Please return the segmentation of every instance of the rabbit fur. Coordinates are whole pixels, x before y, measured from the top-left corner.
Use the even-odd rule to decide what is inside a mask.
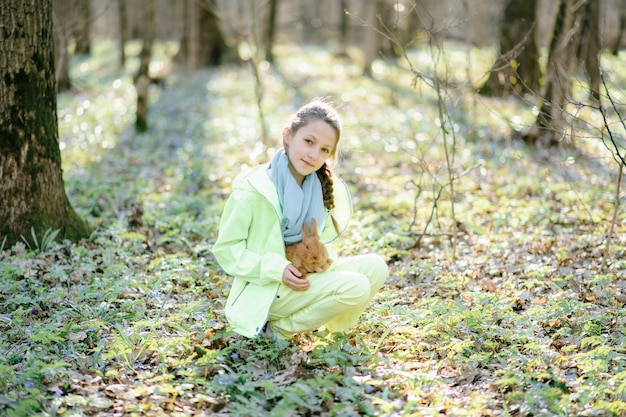
[[[318,232],[316,219],[312,219],[312,228],[309,228],[308,224],[304,224],[301,232],[302,236],[302,241],[292,244],[286,246],[286,256],[302,274],[302,278],[306,277],[306,273],[323,272],[331,265],[333,261],[329,259],[327,250],[320,240]]]

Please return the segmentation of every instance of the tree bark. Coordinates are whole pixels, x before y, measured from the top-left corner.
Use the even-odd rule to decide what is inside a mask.
[[[180,48],[175,58],[176,63],[184,63],[187,69],[191,71],[201,68],[213,66],[217,66],[229,59],[230,48],[227,46],[218,24],[215,0],[206,0],[202,2],[195,0],[187,0],[185,4],[186,9],[185,24],[186,29],[180,44]]]
[[[600,37],[600,7],[598,1],[586,1],[581,12],[582,18],[582,24],[577,36],[578,50],[577,54],[578,62],[582,62],[585,73],[589,81],[590,96],[596,100],[600,100],[600,95],[599,91],[601,78],[600,69],[601,40]]]
[[[75,0],[74,23],[75,53],[78,54],[89,55],[91,51],[91,44],[90,33],[91,19],[90,0]]]
[[[69,74],[70,58],[69,47],[71,36],[71,21],[69,18],[71,9],[68,0],[54,0],[54,16],[53,21],[56,71],[57,91],[61,92],[70,90],[72,86]]]
[[[615,41],[612,48],[612,54],[618,56],[620,49],[621,51],[623,34],[626,28],[626,0],[621,0],[620,10],[621,8],[618,30],[616,36]]]
[[[361,46],[363,53],[364,60],[363,67],[363,75],[371,77],[372,75],[372,66],[375,59],[378,58],[380,50],[380,37],[378,32],[379,28],[378,17],[378,13],[380,9],[380,0],[367,0],[364,4],[364,21],[366,26],[363,28],[364,32],[362,39]]]
[[[47,231],[61,229],[58,237],[76,241],[90,235],[91,229],[73,210],[65,193],[61,165],[61,155],[58,142],[58,131],[52,19],[52,0],[3,0],[3,5],[0,9],[0,25],[3,29],[4,36],[0,37],[0,66],[5,71],[0,80],[0,202],[0,243],[6,238],[8,245],[20,241],[22,237],[30,239],[32,228],[39,239]]]
[[[268,62],[273,63],[274,61],[273,48],[275,39],[276,25],[276,20],[278,12],[278,0],[270,0],[270,7],[268,19],[267,36],[265,43],[265,58]]]
[[[154,39],[154,0],[143,0],[143,44],[140,56],[140,65],[135,80],[137,95],[136,124],[135,122],[136,132],[141,133],[148,130],[149,87],[150,85],[150,78],[149,69],[152,51],[152,46]]]
[[[555,22],[552,39],[549,50],[544,87],[540,109],[535,123],[523,136],[525,141],[546,146],[555,146],[560,144],[565,136],[564,130],[566,119],[566,106],[570,99],[571,85],[571,75],[576,71],[577,63],[577,57],[581,36],[578,35],[584,18],[584,0],[561,0]]]
[[[126,0],[118,0],[118,16],[120,32],[119,59],[119,67],[123,69],[126,65],[126,58],[125,47],[128,40],[127,17]]]
[[[340,18],[339,35],[339,46],[337,52],[334,54],[339,57],[348,57],[348,32],[349,28],[348,15],[346,12],[348,7],[347,0],[340,0],[339,5]]]
[[[508,96],[512,93],[519,94],[524,93],[537,94],[539,89],[541,74],[539,63],[539,54],[536,39],[536,0],[510,0],[505,7],[498,40],[499,44],[500,56],[494,64],[487,80],[479,90],[479,94],[488,96],[501,97]]]

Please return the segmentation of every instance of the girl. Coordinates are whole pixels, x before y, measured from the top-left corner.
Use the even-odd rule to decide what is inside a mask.
[[[220,223],[218,237],[213,247],[213,254],[225,272],[235,277],[224,312],[233,330],[249,338],[261,334],[287,339],[297,332],[312,331],[324,325],[330,332],[344,332],[354,325],[369,302],[383,284],[388,274],[388,267],[380,255],[368,254],[341,259],[330,249],[329,254],[334,263],[325,272],[309,274],[305,277],[285,256],[285,245],[300,241],[303,223],[310,225],[316,219],[322,242],[330,243],[344,231],[351,214],[350,196],[346,184],[333,175],[326,163],[337,155],[341,129],[339,118],[334,108],[322,100],[316,99],[298,110],[282,133],[284,147],[277,152],[270,163],[259,166],[237,176],[233,183],[231,195],[226,203]]]

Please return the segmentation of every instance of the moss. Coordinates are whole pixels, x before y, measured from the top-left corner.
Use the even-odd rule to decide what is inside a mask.
[[[32,232],[33,229],[39,242],[41,242],[45,233],[50,230],[60,230],[56,238],[59,242],[65,240],[76,242],[89,237],[94,229],[84,220],[77,215],[67,199],[65,199],[65,218],[60,218],[50,219],[48,215],[38,210],[33,210],[29,215],[27,219],[22,219],[21,227],[15,228],[9,228],[9,225],[0,226],[0,246],[6,237],[5,247],[9,247],[26,239],[30,245],[33,245]]]
[[[2,141],[2,145],[9,153],[18,154],[27,140],[35,137],[45,151],[41,156],[59,163],[61,158],[60,150],[58,146],[58,126],[56,112],[56,98],[54,88],[54,83],[50,83],[34,71],[27,72],[22,69],[14,73],[5,73],[5,82],[15,87],[14,94],[15,104],[7,108],[2,129],[3,137],[12,139]]]
[[[65,226],[64,231],[63,238],[71,241],[76,242],[84,238],[90,237],[93,232],[93,228],[83,219],[78,216],[71,206],[69,206],[69,201],[67,206],[71,209],[67,220]]]

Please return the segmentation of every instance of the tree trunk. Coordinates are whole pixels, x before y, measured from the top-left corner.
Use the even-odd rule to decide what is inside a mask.
[[[191,71],[201,68],[212,66],[218,66],[224,61],[230,58],[229,55],[230,50],[226,44],[218,24],[215,0],[206,0],[202,3],[195,0],[187,0],[186,4],[185,23],[186,30],[180,43],[180,48],[175,58],[175,62],[186,64],[187,69]]]
[[[391,2],[383,0],[379,0],[377,4],[378,14],[375,28],[376,27],[381,33],[377,32],[380,55],[387,58],[396,59],[400,57],[399,46],[394,44],[393,39],[399,40],[406,37],[401,28],[395,1]]]
[[[273,47],[275,39],[276,20],[277,16],[278,4],[278,0],[270,0],[270,7],[268,19],[267,35],[267,39],[265,41],[265,58],[268,62],[272,63],[274,62]]]
[[[618,55],[621,49],[623,34],[626,28],[626,0],[621,0],[620,10],[621,9],[619,21],[619,25],[614,44],[613,43],[612,54],[616,56]]]
[[[590,96],[596,100],[600,99],[599,91],[601,78],[600,71],[600,57],[601,51],[600,28],[600,7],[598,1],[587,1],[583,7],[581,12],[582,20],[582,25],[577,35],[578,50],[577,55],[578,61],[582,63],[584,68],[585,73],[589,80]]]
[[[75,54],[80,54],[89,55],[91,51],[91,46],[90,31],[91,19],[90,0],[76,0],[75,9],[74,27],[75,49]]]
[[[536,0],[509,0],[505,8],[499,35],[499,44],[500,56],[494,64],[487,80],[479,90],[479,94],[497,97],[504,97],[514,93],[519,94],[524,93],[537,94],[539,89],[541,74],[539,63],[539,55],[536,40]]]
[[[118,17],[120,34],[119,57],[119,65],[121,69],[125,68],[126,62],[125,46],[128,40],[127,17],[126,0],[118,0]]]
[[[549,50],[542,102],[535,124],[522,135],[525,141],[546,146],[554,146],[559,145],[565,135],[564,131],[566,119],[566,106],[570,99],[571,81],[571,75],[576,71],[577,63],[577,53],[581,37],[576,35],[582,26],[584,7],[584,0],[561,0],[556,18],[552,39]]]
[[[0,80],[0,202],[0,243],[6,238],[9,245],[31,236],[31,229],[35,231],[39,239],[47,231],[60,229],[59,237],[76,241],[90,235],[91,229],[73,210],[65,193],[62,176],[61,157],[58,141],[58,126],[56,108],[56,89],[52,21],[52,0],[3,0],[3,6],[0,10],[0,25],[5,35],[0,38],[0,65],[5,71]]]
[[[348,7],[347,0],[340,0],[339,5],[340,18],[339,37],[339,46],[337,52],[334,54],[338,57],[348,57],[348,32],[349,28],[348,15],[346,12]]]
[[[137,94],[136,122],[135,126],[137,134],[148,130],[148,118],[149,96],[150,76],[149,69],[151,58],[153,39],[154,41],[154,0],[143,0],[143,44],[140,56],[140,65],[135,79],[135,83]]]
[[[377,31],[379,27],[378,19],[379,11],[379,0],[367,0],[364,5],[364,21],[366,26],[362,27],[364,32],[362,37],[361,48],[363,52],[364,59],[363,68],[363,75],[372,77],[372,65],[375,59],[378,58],[380,50],[380,39],[379,34]]]
[[[68,17],[71,9],[68,0],[54,0],[54,16],[53,20],[54,36],[54,43],[56,71],[57,92],[67,91],[71,89],[71,80],[69,74],[70,58],[69,47],[71,36],[71,21]]]

